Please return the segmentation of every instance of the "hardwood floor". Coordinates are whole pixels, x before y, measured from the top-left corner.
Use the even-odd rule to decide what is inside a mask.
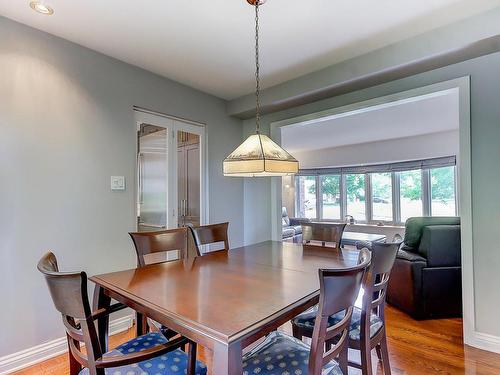
[[[461,319],[451,319],[420,321],[416,321],[396,309],[389,307],[387,313],[387,320],[388,340],[392,371],[394,375],[408,374],[413,375],[454,374],[481,375],[500,375],[500,355],[464,346],[462,338],[462,324]],[[54,375],[68,375],[67,355],[62,355],[31,367],[17,372],[17,375],[49,374]],[[110,337],[110,346],[113,347],[133,337],[133,330]],[[211,369],[211,352],[201,347],[198,355]],[[382,374],[381,368],[375,355],[373,355],[374,374]],[[348,374],[353,375],[361,374],[360,370],[350,369]],[[291,331],[289,325],[282,327],[286,331]],[[350,353],[351,358],[357,358],[356,353]]]

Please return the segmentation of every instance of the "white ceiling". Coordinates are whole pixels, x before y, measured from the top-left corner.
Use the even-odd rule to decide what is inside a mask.
[[[84,0],[45,0],[56,11],[53,16],[40,15],[30,9],[28,0],[0,0],[0,14],[7,17],[69,40],[225,99],[230,99],[252,92],[254,86],[253,65],[254,21],[253,8],[244,0]],[[268,87],[317,70],[332,64],[467,17],[500,5],[500,0],[279,0],[268,0],[261,10],[262,64],[263,86]]]
[[[355,144],[408,137],[454,130],[459,128],[459,110],[458,91],[454,90],[371,107],[362,109],[352,113],[345,113],[305,123],[294,124],[282,128],[282,144],[290,153],[323,149]]]

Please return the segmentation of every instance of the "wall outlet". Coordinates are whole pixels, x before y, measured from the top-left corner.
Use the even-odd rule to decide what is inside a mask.
[[[121,191],[125,190],[125,177],[123,176],[111,176],[111,190],[114,191]]]

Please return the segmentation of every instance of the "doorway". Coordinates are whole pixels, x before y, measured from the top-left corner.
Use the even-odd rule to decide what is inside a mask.
[[[155,231],[180,227],[191,225],[195,226],[205,223],[206,213],[206,197],[204,144],[205,138],[205,132],[204,125],[164,115],[136,109],[135,116],[137,127],[137,196],[136,200],[137,226],[137,231]]]
[[[463,309],[463,336],[465,344],[474,344],[476,335],[475,324],[473,275],[474,271],[472,233],[472,205],[471,182],[471,140],[470,107],[470,77],[462,77],[453,80],[436,83],[363,101],[296,117],[279,119],[270,124],[272,138],[279,144],[283,143],[282,131],[284,127],[300,123],[304,124],[317,122],[320,118],[336,117],[338,118],[356,113],[364,113],[369,109],[378,106],[386,106],[396,102],[411,101],[416,97],[424,95],[438,95],[445,91],[454,90],[458,91],[458,131],[459,149],[456,159],[456,207],[459,213],[461,224],[460,236],[461,240],[462,305]],[[281,211],[283,204],[283,185],[281,179],[276,179],[271,182],[272,195],[271,200],[273,239],[281,239]],[[421,199],[429,200],[432,208],[432,195]]]

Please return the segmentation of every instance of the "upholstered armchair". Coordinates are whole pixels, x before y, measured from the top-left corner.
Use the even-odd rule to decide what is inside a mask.
[[[462,316],[461,260],[460,221],[459,217],[415,217],[407,220],[404,241],[398,252],[388,287],[387,302],[417,319],[423,319]]]
[[[301,223],[306,222],[310,222],[310,219],[302,218],[290,218],[288,215],[287,210],[284,206],[282,209],[282,239],[287,241],[300,242],[302,239],[302,230]]]

